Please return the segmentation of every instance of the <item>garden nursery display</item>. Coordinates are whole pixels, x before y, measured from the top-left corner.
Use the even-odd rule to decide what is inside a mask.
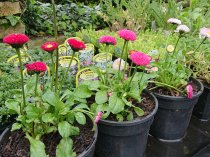
[[[196,0],[189,1],[179,1],[171,0],[167,1],[119,0],[83,1],[79,2],[68,0],[56,1],[52,0],[48,2],[28,0],[24,1],[0,1],[0,6],[18,4],[21,9],[17,14],[9,15],[4,14],[0,20],[0,26],[8,27],[16,27],[17,19],[24,23],[26,29],[25,33],[15,30],[5,34],[0,45],[0,140],[0,157],[146,157],[155,157],[159,153],[158,157],[188,157],[196,155],[202,157],[208,154],[210,139],[210,127],[209,123],[210,115],[210,66],[209,59],[210,18],[209,1],[200,2]],[[188,146],[185,142],[193,137],[195,133],[191,133],[191,125],[196,122],[195,128],[199,128],[206,138],[204,143],[197,145],[199,141],[194,141],[196,149],[187,150]],[[167,153],[178,149],[180,146],[181,150],[174,153]],[[7,19],[7,23],[1,23]],[[163,144],[164,148],[159,149]]]

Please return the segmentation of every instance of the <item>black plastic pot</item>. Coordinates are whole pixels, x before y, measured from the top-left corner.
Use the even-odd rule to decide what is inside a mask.
[[[154,94],[158,100],[159,106],[157,113],[155,116],[153,123],[151,127],[150,134],[160,140],[165,141],[181,141],[184,136],[189,124],[193,109],[203,91],[203,86],[201,82],[193,78],[192,79],[199,87],[200,91],[195,95],[194,95],[192,99],[188,99],[187,97],[178,97],[162,95],[155,93]]]
[[[82,153],[77,156],[78,157],[93,157],[95,148],[95,146],[98,134],[98,129],[97,126],[94,134],[94,135],[93,139],[94,137],[92,144]],[[10,129],[11,128],[6,128],[2,134],[1,133],[0,140],[0,145],[6,140],[8,140],[11,134]],[[1,153],[0,155],[1,157]]]
[[[147,94],[151,96],[150,97],[154,99],[156,105],[155,108],[151,114],[143,118],[138,118],[132,121],[118,122],[106,120],[100,120],[98,124],[99,133],[98,138],[96,145],[96,157],[143,157],[144,155],[145,150],[147,142],[148,135],[149,129],[151,125],[158,108],[158,104],[157,100],[154,96],[154,95],[147,92]]]
[[[194,115],[200,119],[200,120],[204,121],[208,121],[210,118],[210,87],[206,84],[204,82],[203,86],[204,84],[204,91],[200,97],[199,98],[198,102],[195,106],[193,111],[193,115]]]

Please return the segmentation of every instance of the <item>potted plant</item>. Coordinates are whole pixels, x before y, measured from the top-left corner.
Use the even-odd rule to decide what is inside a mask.
[[[203,121],[208,121],[210,118],[210,95],[209,97],[210,91],[210,75],[209,71],[210,65],[209,60],[210,58],[208,50],[198,51],[198,50],[203,43],[209,38],[210,38],[210,29],[208,28],[203,28],[200,30],[200,34],[203,38],[201,42],[198,46],[194,51],[194,54],[189,53],[188,58],[189,61],[188,61],[193,70],[193,76],[196,78],[200,79],[204,86],[204,91],[202,95],[200,97],[197,104],[195,106],[193,113],[195,115],[200,119]],[[209,47],[206,44],[207,48]]]
[[[164,59],[154,63],[155,66],[158,67],[157,75],[154,79],[149,81],[150,83],[150,89],[157,98],[159,103],[159,107],[150,131],[151,135],[161,140],[173,141],[177,141],[181,140],[184,136],[187,128],[189,124],[192,113],[194,106],[197,102],[199,97],[203,91],[203,86],[201,82],[191,77],[191,72],[189,68],[185,65],[183,60],[184,56],[181,51],[176,51],[177,45],[181,38],[185,36],[186,33],[191,30],[185,25],[179,25],[176,30],[178,34],[178,39],[175,46],[169,45]]]
[[[89,108],[86,104],[86,97],[84,89],[84,86],[80,86],[72,91],[71,89],[59,90],[55,90],[55,84],[54,79],[50,79],[45,83],[40,84],[40,80],[47,69],[45,62],[34,62],[26,65],[27,72],[30,78],[24,84],[23,67],[20,53],[20,49],[29,39],[25,34],[13,34],[5,37],[3,41],[6,43],[11,45],[16,51],[19,57],[22,90],[16,94],[14,99],[10,99],[6,101],[6,105],[12,115],[13,112],[18,115],[15,122],[12,127],[10,132],[10,128],[6,129],[0,138],[0,148],[1,156],[29,156],[33,157],[38,156],[44,157],[51,156],[92,157],[93,155],[97,134],[97,129],[95,126],[95,132],[92,131],[93,125],[92,120],[94,114],[89,111]],[[54,41],[49,43],[45,43],[42,48],[53,56],[53,52],[58,46]],[[83,48],[84,43],[76,40],[69,43],[75,51]],[[52,58],[52,69],[53,67],[54,63]],[[51,75],[55,75],[54,71]]]
[[[146,65],[150,64],[150,56],[137,51],[130,56],[133,68],[135,69],[133,73],[128,74],[128,63],[126,63],[128,56],[128,45],[130,41],[136,41],[136,35],[134,32],[125,29],[118,32],[119,36],[124,39],[124,45],[121,54],[121,58],[114,61],[111,67],[106,56],[107,61],[104,70],[94,66],[90,68],[99,75],[99,80],[94,82],[86,81],[81,84],[88,85],[89,93],[93,95],[89,101],[91,104],[91,111],[98,113],[96,120],[99,130],[99,134],[96,146],[96,156],[101,157],[143,157],[146,146],[149,129],[158,107],[157,99],[145,89],[147,86],[147,80],[151,78],[153,75],[136,72],[138,68],[145,69]],[[116,45],[116,39],[111,36],[102,36],[99,40],[99,42],[107,46],[106,51],[108,57],[109,46]]]

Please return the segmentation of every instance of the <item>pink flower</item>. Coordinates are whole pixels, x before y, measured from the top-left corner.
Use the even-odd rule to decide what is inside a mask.
[[[28,74],[33,75],[35,73],[39,74],[45,72],[47,69],[47,67],[45,63],[43,62],[34,62],[30,64],[26,64],[25,66],[27,70]]]
[[[124,39],[128,41],[135,41],[137,37],[136,38],[136,33],[130,30],[124,29],[122,31],[121,29],[118,33],[119,36]]]
[[[82,50],[86,48],[85,44],[84,43],[84,42],[77,40],[73,38],[72,38],[67,41],[68,43],[74,51]]]
[[[106,95],[109,97],[112,96],[112,92],[110,92]]]
[[[102,36],[101,38],[100,36],[99,42],[103,44],[114,45],[116,45],[117,41],[116,43],[116,38],[112,36]]]
[[[55,42],[46,42],[42,44],[41,47],[44,51],[46,51],[50,53],[54,51],[56,48],[57,50],[58,44]]]
[[[151,58],[152,57],[141,52],[134,52],[136,53],[132,53],[130,56],[131,61],[137,65],[140,66],[145,66],[149,64],[150,64]]]
[[[8,44],[12,46],[14,48],[21,48],[23,45],[24,44],[29,41],[28,35],[27,37],[25,34],[10,34],[3,38],[3,42]]]
[[[189,86],[188,84],[186,88],[187,92],[187,97],[190,99],[192,99],[193,95],[193,89],[192,85],[189,84]]]
[[[207,38],[210,38],[210,28],[204,28],[206,27],[200,29],[200,35]]]
[[[96,123],[94,124],[97,124],[101,118],[101,117],[103,113],[103,112],[100,111],[100,113],[99,111],[96,117],[94,122]]]

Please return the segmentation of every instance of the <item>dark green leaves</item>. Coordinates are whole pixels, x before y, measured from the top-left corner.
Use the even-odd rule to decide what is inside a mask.
[[[113,93],[111,97],[109,99],[109,107],[110,113],[111,111],[114,115],[115,114],[119,113],[124,110],[124,107],[125,105],[121,98],[118,97],[117,94]]]

